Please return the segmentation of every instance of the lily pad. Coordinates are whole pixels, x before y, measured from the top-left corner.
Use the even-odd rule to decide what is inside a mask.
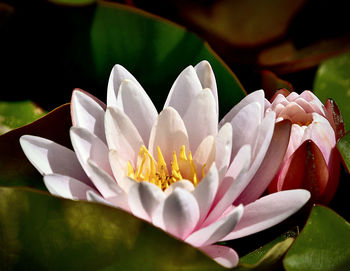
[[[0,135],[11,130],[27,124],[39,118],[46,113],[39,107],[33,103],[29,101],[9,102],[0,101]]]
[[[195,248],[170,236],[157,228],[129,214],[118,209],[94,203],[79,201],[79,202],[58,198],[42,193],[26,189],[0,187],[0,252],[0,270],[7,270],[153,270],[219,270],[226,270]]]
[[[313,208],[306,225],[285,257],[284,261],[284,265],[287,271],[292,271],[296,270],[301,271],[311,271],[315,270],[319,271],[326,270],[346,270],[350,265],[350,248],[349,244],[350,236],[350,224],[334,212],[326,207],[316,205]]]
[[[339,107],[343,117],[346,131],[350,129],[350,52],[333,58],[326,61],[322,63],[318,69],[314,83],[314,91],[316,95],[320,98],[322,102],[326,102],[327,98],[331,98],[336,101],[336,102]]]

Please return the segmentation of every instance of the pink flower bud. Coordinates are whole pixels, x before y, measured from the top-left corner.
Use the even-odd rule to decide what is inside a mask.
[[[300,188],[308,189],[312,193],[311,201],[318,202],[326,204],[330,202],[336,191],[338,185],[340,168],[340,158],[336,148],[336,143],[339,138],[344,135],[344,124],[339,109],[333,100],[328,99],[325,107],[311,91],[305,91],[299,95],[294,92],[290,93],[286,90],[282,90],[277,92],[271,100],[271,104],[267,104],[266,111],[274,111],[276,114],[276,123],[286,119],[292,121],[292,126],[289,144],[281,166],[275,177],[268,187],[270,193],[278,191]]]

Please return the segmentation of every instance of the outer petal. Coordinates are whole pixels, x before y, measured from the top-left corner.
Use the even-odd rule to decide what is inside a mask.
[[[125,113],[117,108],[108,108],[105,115],[105,120],[106,136],[109,149],[113,149],[118,151],[119,156],[125,160],[130,162],[134,166],[135,166],[140,148],[144,143],[137,129]]]
[[[184,122],[186,126],[190,142],[191,150],[195,151],[203,139],[209,135],[217,136],[218,127],[218,116],[216,110],[215,100],[212,93],[209,89],[204,89],[193,99],[186,113],[183,118]]]
[[[122,81],[117,98],[117,103],[118,101],[122,105],[122,109],[134,124],[138,130],[144,142],[148,142],[151,129],[158,114],[157,111],[148,95],[146,93],[141,86],[133,81],[127,79]]]
[[[89,166],[87,164],[88,159],[93,161],[102,169],[112,176],[112,171],[109,164],[108,155],[108,149],[106,145],[96,136],[92,134],[87,130],[83,128],[75,127],[71,127],[70,131],[70,135],[73,147],[80,163],[89,177],[90,177],[92,173]]]
[[[259,115],[262,116],[264,115],[264,107],[265,103],[264,92],[263,90],[258,90],[248,95],[243,99],[226,114],[219,124],[219,127],[223,126],[226,122],[231,122],[238,112],[239,112],[247,105],[254,102],[258,102],[260,105],[261,110]]]
[[[88,185],[93,185],[89,179],[82,168],[77,158],[75,153],[71,150],[52,141],[47,139],[35,136],[25,135],[20,138],[20,143],[23,150],[25,154],[29,160],[34,166],[42,175],[46,175],[54,173],[57,174],[70,176],[83,182]]]
[[[258,170],[245,189],[237,200],[235,204],[242,203],[246,204],[255,200],[265,191],[271,181],[274,177],[280,167],[288,145],[290,134],[291,127],[291,123],[286,120],[276,124],[273,136],[271,140],[270,145],[266,153],[265,157]]]
[[[172,159],[173,151],[177,151],[178,156],[182,145],[184,145],[187,151],[189,147],[187,132],[184,124],[180,116],[174,108],[167,107],[160,113],[157,119],[155,124],[152,129],[150,137],[149,146],[149,151],[153,157],[157,157],[157,146],[159,146],[163,154],[165,161],[169,166]]]
[[[176,188],[166,199],[164,203],[163,214],[162,213],[165,227],[168,232],[172,234],[181,239],[185,239],[194,229],[199,219],[199,208],[196,200],[192,194],[186,190],[181,188]]]
[[[243,206],[241,205],[232,210],[230,213],[223,217],[206,227],[200,229],[191,234],[185,241],[191,244],[196,247],[200,247],[209,245],[217,242],[223,238],[233,230],[241,218],[243,214]]]
[[[164,109],[169,106],[175,108],[182,117],[185,114],[192,100],[197,94],[201,92],[202,86],[200,81],[195,70],[191,65],[181,72],[175,81],[171,88],[164,106]]]
[[[107,101],[107,106],[112,106],[116,107],[117,105],[117,98],[121,82],[125,79],[129,79],[137,84],[141,87],[141,86],[132,74],[126,70],[123,66],[116,64],[113,68],[110,74],[109,81],[108,80]]]
[[[51,194],[65,198],[69,199],[78,200],[87,200],[86,193],[88,191],[97,191],[91,187],[80,181],[68,176],[57,174],[50,174],[44,176],[44,181],[45,185]]]
[[[104,116],[105,112],[103,107],[93,98],[87,94],[79,90],[74,90],[72,96],[71,105],[71,109],[72,121],[74,126],[81,127],[86,129],[97,136],[103,141],[105,141]]]
[[[239,257],[238,255],[232,248],[224,246],[218,245],[209,245],[211,246],[202,247],[199,249],[209,256],[219,264],[227,268],[231,268],[236,266],[237,265],[239,261]]]
[[[215,78],[214,73],[211,66],[208,61],[204,60],[203,60],[194,67],[195,70],[202,86],[202,89],[209,88],[212,92],[215,99],[216,105],[216,109],[217,115],[219,111],[218,104],[218,100],[217,87]]]
[[[136,184],[130,189],[128,196],[128,200],[130,208],[133,214],[148,221],[152,221],[151,220],[153,213],[158,206],[165,198],[163,191],[157,186],[151,183],[147,182],[134,183]]]
[[[193,194],[197,201],[200,209],[200,217],[198,225],[200,225],[203,221],[208,213],[211,207],[218,189],[219,182],[217,169],[215,163],[214,163],[207,174],[204,179],[202,179],[193,192]]]
[[[245,205],[243,216],[235,228],[233,232],[229,234],[221,240],[229,240],[242,237],[264,230],[277,224],[296,212],[310,199],[310,193],[305,190],[287,190],[266,196],[246,206]]]

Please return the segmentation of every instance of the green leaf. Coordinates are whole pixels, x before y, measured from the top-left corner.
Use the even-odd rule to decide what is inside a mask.
[[[327,98],[331,98],[335,100],[341,111],[344,121],[345,126],[345,130],[349,130],[350,126],[350,52],[333,58],[323,62],[318,69],[314,83],[314,91],[316,95],[320,98],[322,102],[326,102]]]
[[[100,82],[106,85],[108,77],[113,66],[118,63],[124,66],[139,80],[158,107],[162,108],[171,86],[179,73],[188,65],[194,65],[203,60],[208,60],[213,68],[217,81],[221,114],[226,112],[244,97],[244,92],[243,88],[235,76],[217,55],[211,50],[209,46],[195,35],[176,25],[160,18],[141,11],[120,5],[103,2],[98,2],[91,28],[91,47],[95,71],[93,72]]]
[[[238,267],[233,270],[238,271],[259,270],[272,270],[280,265],[283,256],[292,244],[294,240],[295,232],[291,231],[285,233],[269,243],[258,249],[248,254],[241,258]]]
[[[11,130],[27,124],[39,118],[45,114],[43,110],[30,101],[8,102],[0,101],[0,135],[7,132]]]
[[[57,4],[64,5],[75,6],[79,6],[88,5],[96,2],[96,0],[47,0],[50,2]]]
[[[27,134],[39,136],[50,139],[60,144],[71,148],[71,145],[69,137],[69,129],[71,125],[69,104],[66,104],[52,111],[43,117],[29,124],[14,130],[8,132],[0,136],[0,186],[28,186],[43,189],[45,189],[43,184],[42,177],[25,156],[19,144],[19,139],[22,135]]]
[[[127,213],[115,208],[93,203],[80,201],[76,202],[20,188],[0,188],[0,252],[0,270],[7,270],[161,270],[226,270],[191,246],[170,236],[157,228]]]
[[[349,173],[350,169],[350,133],[349,133],[345,135],[338,141],[337,146],[337,147],[340,152],[348,170]]]
[[[293,245],[288,252],[284,260],[284,265],[287,271],[291,271],[295,270],[302,271],[307,271],[338,270],[346,270],[350,265],[350,248],[349,244],[350,236],[350,224],[334,212],[326,207],[316,205],[313,208],[309,218],[303,230]]]

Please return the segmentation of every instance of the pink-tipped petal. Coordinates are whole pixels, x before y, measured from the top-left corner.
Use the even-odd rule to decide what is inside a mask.
[[[245,189],[237,200],[235,204],[242,203],[247,204],[255,200],[262,195],[277,172],[282,162],[288,145],[291,128],[291,122],[286,120],[276,124],[274,131],[273,136],[271,140],[270,145],[266,153],[265,157],[258,170]]]
[[[231,159],[235,156],[239,150],[243,145],[248,144],[253,147],[255,142],[258,131],[259,126],[262,120],[263,115],[261,115],[261,105],[257,102],[252,102],[241,109],[241,111],[237,113],[231,122],[232,128],[232,144]],[[242,136],[242,131],[249,131],[249,133],[247,132]]]
[[[42,175],[54,174],[66,175],[83,182],[88,185],[93,185],[89,179],[80,164],[74,152],[73,151],[50,140],[35,136],[25,135],[20,138],[20,143],[23,150],[25,154],[29,160],[34,166]]]
[[[218,105],[218,98],[217,87],[214,73],[211,66],[208,61],[204,60],[200,62],[194,67],[194,68],[201,83],[203,89],[208,88],[211,90],[215,99],[216,105],[216,112],[218,113],[219,110]]]
[[[299,210],[310,198],[310,192],[300,189],[298,190],[289,190],[276,193],[263,197],[252,203],[251,203],[244,207],[244,212],[242,218],[235,228],[233,232],[224,237],[221,241],[235,239],[249,235],[271,227],[279,223]]]
[[[109,149],[117,150],[120,157],[129,162],[134,166],[135,166],[140,148],[144,143],[137,129],[126,114],[122,111],[117,108],[108,108],[105,115],[105,121],[106,137]]]
[[[146,144],[149,140],[149,137],[151,129],[158,114],[156,109],[151,100],[142,87],[133,81],[127,79],[122,81],[118,94],[117,101],[121,103],[123,110],[133,123],[138,130],[143,140]]]
[[[214,164],[210,167],[210,169],[206,176],[202,179],[193,192],[193,194],[196,199],[197,200],[200,211],[200,216],[198,224],[199,225],[201,224],[207,215],[211,207],[216,195],[219,183],[218,174],[217,169],[214,162]]]
[[[178,187],[166,198],[164,202],[163,215],[164,224],[168,232],[172,234],[181,239],[185,239],[194,229],[199,219],[199,208],[196,200],[192,194],[186,190]]]
[[[216,109],[215,100],[212,93],[209,89],[204,89],[193,99],[186,113],[183,118],[184,122],[186,126],[189,138],[191,150],[196,150],[199,145],[204,138],[210,135],[215,136],[217,135],[218,127],[218,115]]]
[[[148,148],[150,152],[153,157],[157,157],[157,147],[158,145],[163,154],[165,161],[169,166],[173,156],[173,151],[177,151],[176,152],[178,156],[182,145],[184,145],[187,151],[189,147],[187,132],[183,121],[177,111],[171,107],[167,107],[160,113],[151,131],[150,139]]]
[[[219,177],[220,182],[223,178],[226,172],[231,158],[232,140],[232,125],[229,123],[227,123],[221,127],[216,138],[216,158],[215,162],[218,169]]]
[[[77,127],[71,127],[70,132],[70,136],[72,144],[78,159],[83,168],[87,175],[91,178],[90,168],[87,164],[88,159],[93,161],[102,169],[112,176],[112,171],[110,167],[108,156],[108,149],[104,142],[103,142],[95,135],[91,133],[87,130],[83,128]]]
[[[104,116],[105,112],[103,107],[90,96],[79,90],[74,90],[72,96],[71,105],[71,109],[72,121],[74,126],[81,127],[86,129],[97,136],[103,141],[105,142]]]
[[[130,190],[128,194],[128,202],[131,210],[134,215],[148,221],[152,221],[151,220],[153,213],[158,206],[165,198],[163,191],[157,186],[151,183],[147,182],[134,183],[135,184]]]
[[[141,87],[141,86],[132,74],[128,71],[122,66],[118,64],[113,67],[113,68],[110,74],[107,90],[107,106],[110,107],[110,106],[117,107],[117,98],[120,86],[122,81],[126,79],[128,79],[134,82]]]
[[[179,75],[171,88],[164,106],[164,109],[169,106],[175,108],[182,117],[185,114],[192,100],[202,89],[201,83],[194,68],[191,66],[186,67]]]
[[[78,200],[87,200],[86,195],[86,191],[92,191],[96,192],[95,189],[76,179],[69,176],[62,175],[58,174],[50,174],[44,176],[44,181],[45,185],[51,194],[61,197],[69,199]]]
[[[196,247],[200,247],[209,245],[217,242],[232,232],[235,227],[241,218],[243,214],[244,207],[241,205],[232,210],[231,212],[213,223],[206,227],[201,228],[190,235],[185,241]]]
[[[211,246],[201,247],[200,250],[202,251],[214,260],[219,264],[227,268],[231,268],[236,267],[239,261],[239,257],[238,255],[232,248],[224,246],[218,245],[209,245]]]
[[[239,112],[246,106],[249,104],[256,102],[260,104],[260,110],[259,115],[262,116],[264,115],[264,107],[265,103],[264,92],[263,90],[258,90],[254,92],[253,92],[248,95],[243,99],[226,114],[219,124],[219,127],[221,127],[227,122],[231,122],[232,120],[237,114]]]

